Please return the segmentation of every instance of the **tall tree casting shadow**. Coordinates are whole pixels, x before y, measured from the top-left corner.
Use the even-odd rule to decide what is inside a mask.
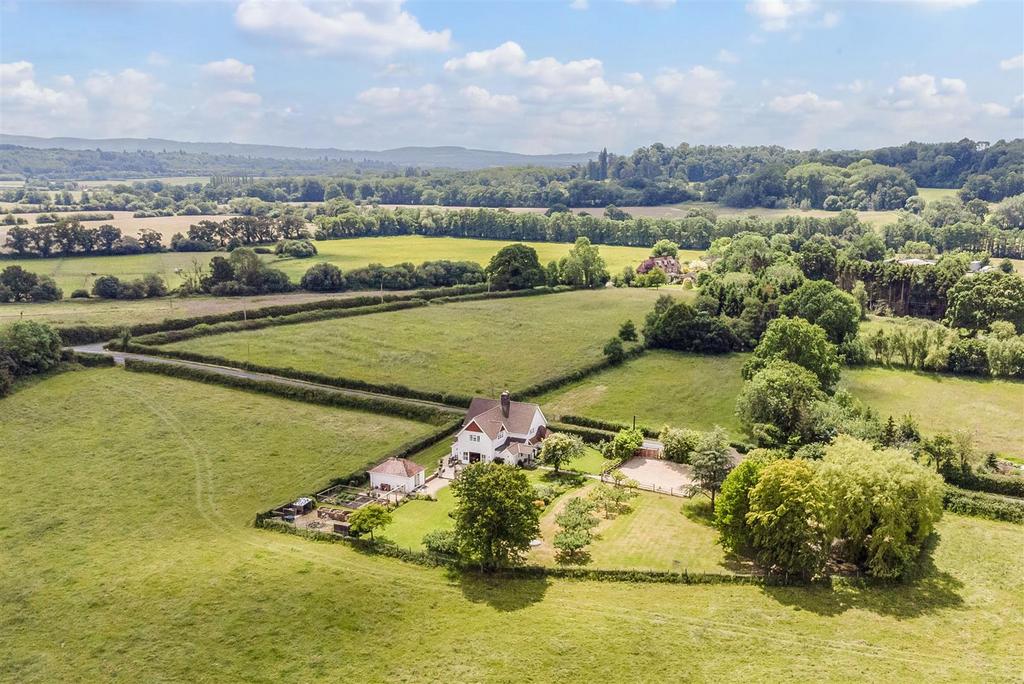
[[[941,610],[959,608],[964,604],[960,593],[964,584],[947,572],[939,570],[934,564],[933,553],[940,537],[936,532],[925,544],[919,563],[910,576],[900,581],[888,581],[866,578],[835,578],[829,585],[794,586],[790,587],[766,586],[763,591],[781,604],[827,616],[837,615],[851,609],[867,610],[880,615],[904,619],[914,618]]]

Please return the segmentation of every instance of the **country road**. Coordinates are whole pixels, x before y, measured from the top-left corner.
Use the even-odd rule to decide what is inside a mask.
[[[125,359],[132,359],[155,363],[166,364],[194,368],[223,375],[259,381],[271,382],[294,387],[320,389],[347,395],[374,398],[381,398],[462,413],[466,408],[431,401],[385,394],[362,390],[346,388],[289,378],[277,375],[224,366],[143,354],[116,351],[105,349],[103,342],[74,346],[66,348],[76,353],[104,355],[112,357],[117,365],[124,365]]]

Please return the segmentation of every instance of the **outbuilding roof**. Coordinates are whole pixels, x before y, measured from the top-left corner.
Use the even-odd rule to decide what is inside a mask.
[[[369,471],[372,474],[376,474],[393,475],[407,477],[413,477],[426,469],[423,466],[407,459],[395,457],[391,457],[376,466]]]

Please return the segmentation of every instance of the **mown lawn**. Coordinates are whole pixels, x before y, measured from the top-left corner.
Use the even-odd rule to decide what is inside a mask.
[[[629,423],[635,414],[638,423],[658,429],[664,424],[707,430],[715,424],[725,427],[733,437],[744,437],[734,411],[736,398],[743,384],[739,372],[746,355],[706,356],[666,352],[649,352],[640,358],[545,395],[539,400],[548,418],[569,414]],[[977,449],[1024,456],[1024,383],[998,379],[979,379],[872,366],[843,370],[841,385],[885,418],[892,414],[897,419],[908,412],[916,417],[924,434],[961,429],[973,434]]]
[[[1024,571],[1019,561],[1024,527],[950,516],[941,521],[933,568],[919,583],[881,587],[760,589],[756,587],[645,585],[576,581],[484,581],[359,553],[341,544],[323,544],[250,527],[251,517],[394,443],[399,422],[116,370],[95,370],[50,378],[0,401],[0,453],[0,631],[3,635],[0,680],[21,682],[88,681],[470,681],[481,682],[746,680],[835,681],[1018,681],[1024,662],[1014,645],[1024,641]],[[466,634],[497,634],[501,639],[469,639]],[[411,658],[380,657],[398,650]]]
[[[394,510],[392,523],[374,534],[379,538],[388,540],[400,546],[414,550],[423,550],[422,541],[424,535],[430,531],[450,529],[455,525],[449,514],[454,508],[454,497],[450,487],[445,487],[438,491],[435,501],[420,499],[410,501]]]
[[[296,284],[311,266],[320,261],[336,264],[343,272],[375,263],[390,265],[406,262],[417,264],[432,260],[467,260],[486,265],[494,254],[511,241],[458,238],[434,238],[419,236],[394,236],[315,241],[319,255],[308,259],[280,259],[272,255],[263,257],[268,264],[285,272]],[[54,277],[67,298],[77,288],[90,289],[96,276],[113,275],[131,280],[152,272],[162,276],[170,287],[177,287],[182,281],[175,269],[193,270],[193,260],[206,269],[211,258],[219,253],[166,253],[117,256],[57,257],[42,259],[16,259],[5,257],[0,260],[0,270],[9,265],[19,265],[33,272]],[[611,273],[619,273],[625,265],[636,265],[651,253],[649,248],[607,246],[600,245],[600,251]],[[573,245],[566,243],[532,243],[543,265],[568,253]],[[679,258],[692,259],[700,256],[700,251],[684,251]]]
[[[603,347],[627,318],[639,323],[664,291],[608,288],[599,290],[429,306],[402,311],[204,337],[170,345],[168,349],[182,349],[278,367],[289,367],[380,383],[395,383],[417,388],[496,396],[505,388],[512,392],[603,359]],[[692,296],[692,291],[672,289],[674,296]]]

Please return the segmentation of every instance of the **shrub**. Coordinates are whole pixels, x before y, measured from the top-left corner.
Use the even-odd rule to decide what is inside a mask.
[[[989,368],[986,345],[982,340],[974,339],[963,339],[955,342],[949,347],[948,360],[948,367],[950,372],[959,374],[984,376],[989,374]]]
[[[619,365],[626,359],[626,355],[622,340],[618,337],[612,337],[606,344],[603,349],[603,353],[610,364],[615,365]]]
[[[0,354],[9,359],[13,375],[20,376],[47,371],[57,366],[61,359],[61,338],[48,325],[33,321],[18,321],[0,329]]]
[[[336,292],[344,290],[346,283],[341,271],[337,266],[329,263],[319,263],[309,268],[301,278],[300,287],[308,291],[321,292]]]
[[[454,557],[458,556],[458,541],[453,530],[433,530],[424,535],[422,542],[424,546],[429,552]]]
[[[106,299],[117,299],[121,292],[121,281],[115,276],[107,275],[98,277],[93,283],[92,294],[98,297]]]
[[[37,283],[29,292],[29,299],[34,302],[59,301],[63,296],[63,291],[58,287],[53,279],[47,276],[40,276]]]
[[[88,290],[82,289],[75,289],[71,294],[71,299],[86,299],[90,297]]]

